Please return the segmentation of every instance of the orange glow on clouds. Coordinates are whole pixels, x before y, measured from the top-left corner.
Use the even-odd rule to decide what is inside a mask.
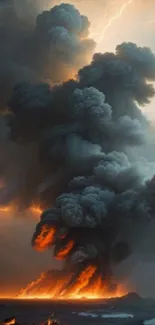
[[[0,213],[5,214],[5,213],[10,215],[11,217],[11,215],[19,212],[20,213],[24,212],[22,211],[19,211],[17,208],[15,203],[12,204],[4,206],[0,206]],[[33,205],[31,207],[23,211],[26,212],[28,212],[29,216],[31,216],[39,219],[39,218],[43,211],[39,206]]]
[[[50,246],[54,238],[55,232],[56,234],[56,229],[54,228],[48,227],[47,225],[43,225],[39,235],[37,237],[34,242],[34,248],[37,250],[41,252],[45,250],[48,246],[50,243]]]
[[[65,259],[65,257],[69,254],[72,249],[74,245],[74,241],[72,240],[68,242],[64,248],[59,251],[56,255],[56,259],[61,260]]]

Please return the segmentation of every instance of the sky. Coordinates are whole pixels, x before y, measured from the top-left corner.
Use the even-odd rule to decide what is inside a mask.
[[[97,43],[96,48],[96,52],[114,51],[117,44],[130,41],[136,43],[140,46],[146,46],[151,48],[155,53],[155,0],[112,0],[72,0],[64,2],[74,4],[80,11],[80,12],[88,17],[91,24],[90,31],[90,35]],[[51,257],[51,253],[42,254],[42,258],[40,258],[40,253],[35,252],[31,247],[31,239],[37,220],[38,216],[26,215],[20,213],[4,212],[0,214],[1,221],[0,234],[0,295],[6,295],[18,292],[18,290],[36,277],[49,266],[55,265]],[[147,107],[142,109],[153,123],[155,120],[155,99]],[[40,9],[48,9],[53,6],[62,2],[58,0],[45,0],[41,2]],[[19,0],[14,0],[17,4],[16,9],[20,11]],[[150,287],[151,294],[155,296],[155,288]],[[150,269],[146,265],[146,271],[148,275]],[[6,247],[5,254],[3,252],[4,245]],[[15,283],[14,278],[20,279]],[[154,271],[151,271],[150,276],[152,276]],[[37,4],[37,0],[33,1]]]

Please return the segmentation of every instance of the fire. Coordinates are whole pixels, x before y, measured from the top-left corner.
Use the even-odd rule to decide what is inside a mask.
[[[40,278],[35,281],[31,282],[25,289],[22,289],[17,298],[20,299],[43,299],[64,300],[91,299],[106,299],[110,298],[121,297],[128,293],[121,285],[113,286],[113,287],[109,285],[109,281],[103,280],[101,275],[96,275],[97,267],[93,265],[89,265],[82,270],[80,274],[75,277],[75,274],[69,273],[64,274],[60,271],[53,271],[46,273],[41,274]]]
[[[55,318],[54,313],[46,320],[48,321],[46,321],[41,325],[59,325],[59,321]],[[14,317],[6,319],[4,321],[0,322],[0,325],[10,325],[19,324],[16,322],[16,318]]]
[[[72,240],[68,242],[65,247],[60,250],[56,255],[56,259],[61,260],[65,259],[65,258],[71,251],[74,245],[74,241]]]
[[[32,211],[32,213],[38,214],[40,216],[41,215],[43,211],[38,204],[38,207],[37,205],[33,205],[30,207],[30,211]]]
[[[56,319],[55,318],[53,313],[48,319],[46,324],[49,325],[59,325],[59,321]]]
[[[43,225],[41,229],[41,231],[39,235],[37,237],[34,242],[34,248],[41,252],[45,250],[47,247],[48,249],[49,244],[51,244],[53,242],[54,236],[56,232],[56,229],[55,228],[51,228],[51,227],[47,225]]]
[[[0,212],[11,212],[12,211],[12,207],[10,206],[1,206],[0,208]]]
[[[79,292],[80,294],[81,289],[85,288],[89,283],[89,281],[92,277],[96,270],[96,268],[97,267],[89,265],[91,266],[89,266],[81,272],[81,273],[77,279],[74,285],[72,286],[71,291],[69,294],[70,299],[71,298],[76,298],[74,297],[78,298],[79,296]]]
[[[16,202],[11,203],[13,204],[7,205],[5,207],[5,205],[0,206],[0,213],[11,213],[9,214],[19,211],[19,209],[17,210],[18,203],[17,205]],[[27,212],[31,213],[31,215],[36,217],[39,218],[43,211],[40,207],[38,204],[38,206],[36,205],[32,205],[31,207],[25,210],[25,211],[29,211]]]
[[[84,288],[83,296],[88,298],[89,296],[89,299],[97,299],[102,297],[106,299],[118,297],[121,297],[123,296],[128,293],[124,291],[126,290],[120,287],[122,286],[116,286],[118,287],[114,290],[110,290],[108,287],[108,283],[103,283],[102,277],[100,276],[98,276],[94,283],[89,287],[88,287],[86,291]]]
[[[23,296],[24,297],[27,292],[28,291],[32,289],[36,286],[40,286],[38,285],[45,279],[46,275],[45,273],[42,273],[40,277],[35,281],[32,281],[25,289],[21,289],[20,294],[19,294],[21,298]]]
[[[0,323],[2,325],[12,325],[16,324],[16,320],[15,317],[13,317],[8,319],[7,319],[4,321]]]

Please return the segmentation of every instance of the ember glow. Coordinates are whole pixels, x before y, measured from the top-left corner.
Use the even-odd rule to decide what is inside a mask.
[[[32,213],[37,214],[40,216],[43,211],[39,205],[33,205],[30,207],[30,211],[32,211]]]
[[[34,242],[34,246],[39,252],[40,250],[40,252],[45,250],[52,242],[53,241],[56,230],[57,229],[49,227],[46,225],[44,225],[41,230],[40,233],[37,237]]]
[[[2,325],[12,325],[16,324],[16,320],[15,317],[13,317],[8,319],[7,319],[3,322],[0,323]]]
[[[12,211],[12,207],[10,206],[1,206],[0,208],[0,212],[3,212],[1,213],[5,212],[8,213],[6,212],[11,212]]]
[[[61,249],[60,250],[56,255],[56,259],[61,260],[62,260],[69,254],[72,249],[74,245],[74,241],[73,240],[69,241],[66,245],[67,246],[65,246]]]
[[[82,288],[83,289],[89,285],[89,282],[96,270],[96,267],[90,265],[80,273],[78,277],[77,276],[75,283],[70,287],[72,288],[66,291],[70,291],[66,295],[73,298],[76,297],[81,297],[80,292],[82,292]]]
[[[12,213],[20,211],[20,212],[23,210],[18,208],[18,204],[16,202],[12,202],[14,203],[8,205],[4,205],[0,206],[0,213],[4,213],[9,214],[11,215]],[[38,205],[33,205],[31,206],[27,209],[25,210],[24,208],[24,212],[27,211],[29,213],[31,213],[32,217],[38,218],[38,220],[42,212],[42,210],[39,205],[37,206]]]

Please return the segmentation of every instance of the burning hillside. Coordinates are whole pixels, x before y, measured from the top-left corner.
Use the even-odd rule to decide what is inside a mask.
[[[69,273],[69,270],[66,270],[66,273],[59,271],[55,270],[44,273],[35,281],[31,282],[25,289],[22,289],[18,297],[20,299],[56,299],[60,300],[65,298],[65,300],[70,299],[76,300],[77,299],[102,299],[116,297],[120,297],[126,294],[125,290],[119,286],[112,283],[112,279],[103,279],[102,275],[98,275],[96,267],[90,265],[84,269],[75,277],[75,273]]]

